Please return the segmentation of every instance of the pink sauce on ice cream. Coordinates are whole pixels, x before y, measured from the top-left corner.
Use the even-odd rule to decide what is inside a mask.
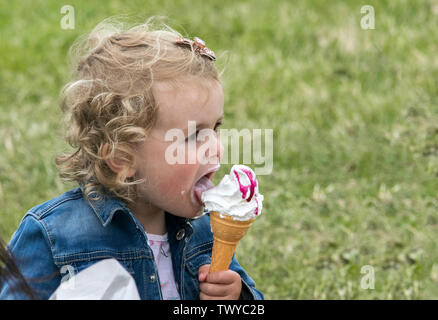
[[[248,191],[249,188],[250,190],[250,195],[248,199],[246,199],[248,202],[251,201],[252,198],[254,194],[255,187],[257,186],[257,182],[254,178],[251,172],[247,170],[243,169],[242,170],[248,177],[250,181],[250,185],[246,186],[242,185],[241,181],[240,183],[240,178],[237,172],[235,171],[233,171],[236,177],[239,184],[239,187],[242,194],[242,198],[245,199]]]
[[[261,215],[262,211],[262,203],[264,199],[263,195],[259,191],[259,185],[257,181],[256,175],[252,169],[244,165],[234,165],[231,169],[229,174],[225,175],[218,185],[208,190],[202,190],[201,200],[208,211],[214,211],[219,212],[223,215],[231,216],[236,220],[246,221]]]
[[[248,189],[250,190],[250,194],[248,198],[245,200],[249,203],[254,195],[255,188],[257,187],[257,181],[254,177],[251,171],[244,169],[240,169],[248,176],[249,182],[250,180],[250,185],[246,186],[241,184],[240,178],[238,174],[235,170],[233,172],[236,177],[237,180],[239,185],[240,191],[242,194],[242,198],[245,199],[247,195]],[[257,215],[258,213],[258,206],[255,210],[254,214]],[[256,196],[255,200],[258,204],[257,198]]]

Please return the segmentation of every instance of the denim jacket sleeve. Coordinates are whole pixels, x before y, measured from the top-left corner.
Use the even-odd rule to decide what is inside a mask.
[[[19,227],[12,237],[11,241],[7,246],[13,256],[15,262],[24,277],[38,299],[48,299],[52,292],[56,290],[60,282],[60,274],[57,267],[54,263],[52,254],[50,237],[47,228],[44,223],[31,213],[28,213],[23,219]],[[14,288],[13,282],[5,282],[1,288],[0,295],[0,300],[11,299],[30,299],[24,292],[17,292]]]
[[[234,255],[232,261],[230,265],[230,269],[236,272],[241,276],[242,282],[242,289],[240,297],[241,300],[263,300],[264,296],[262,292],[255,288],[255,283],[253,279],[249,277],[249,276],[240,265],[237,261]]]

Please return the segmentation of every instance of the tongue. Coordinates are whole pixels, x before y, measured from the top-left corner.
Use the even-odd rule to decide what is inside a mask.
[[[214,185],[211,180],[204,176],[195,184],[194,189],[195,196],[200,203],[202,203],[201,198],[203,192],[208,190],[214,187]]]

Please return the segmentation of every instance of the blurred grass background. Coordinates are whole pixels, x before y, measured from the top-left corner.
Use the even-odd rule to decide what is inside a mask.
[[[7,241],[28,209],[73,187],[59,181],[53,158],[68,146],[63,140],[62,116],[59,106],[59,90],[70,79],[66,56],[69,47],[78,36],[90,31],[97,23],[110,15],[133,14],[168,16],[167,23],[185,35],[201,37],[223,59],[217,63],[225,69],[223,82],[226,99],[224,128],[274,129],[274,164],[272,174],[259,177],[262,192],[265,196],[263,215],[239,244],[237,258],[269,299],[438,299],[438,266],[436,242],[438,227],[438,106],[438,1],[432,1],[279,1],[263,0],[231,1],[77,1],[41,1],[0,2],[0,233]],[[60,26],[62,5],[71,4],[75,10],[75,30],[63,30]],[[360,8],[366,4],[375,8],[375,30],[362,30]],[[375,271],[375,290],[361,289],[361,267],[372,265]],[[230,169],[225,164],[215,179],[215,183]]]

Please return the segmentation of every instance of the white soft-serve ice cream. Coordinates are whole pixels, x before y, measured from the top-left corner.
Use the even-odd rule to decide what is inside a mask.
[[[248,167],[244,165],[234,165],[231,170],[229,175],[225,175],[221,181],[217,186],[202,193],[202,201],[208,211],[214,211],[218,212],[222,215],[229,215],[234,219],[244,221],[252,219],[259,216],[262,210],[262,202],[264,198],[259,192],[257,179],[255,173]]]

